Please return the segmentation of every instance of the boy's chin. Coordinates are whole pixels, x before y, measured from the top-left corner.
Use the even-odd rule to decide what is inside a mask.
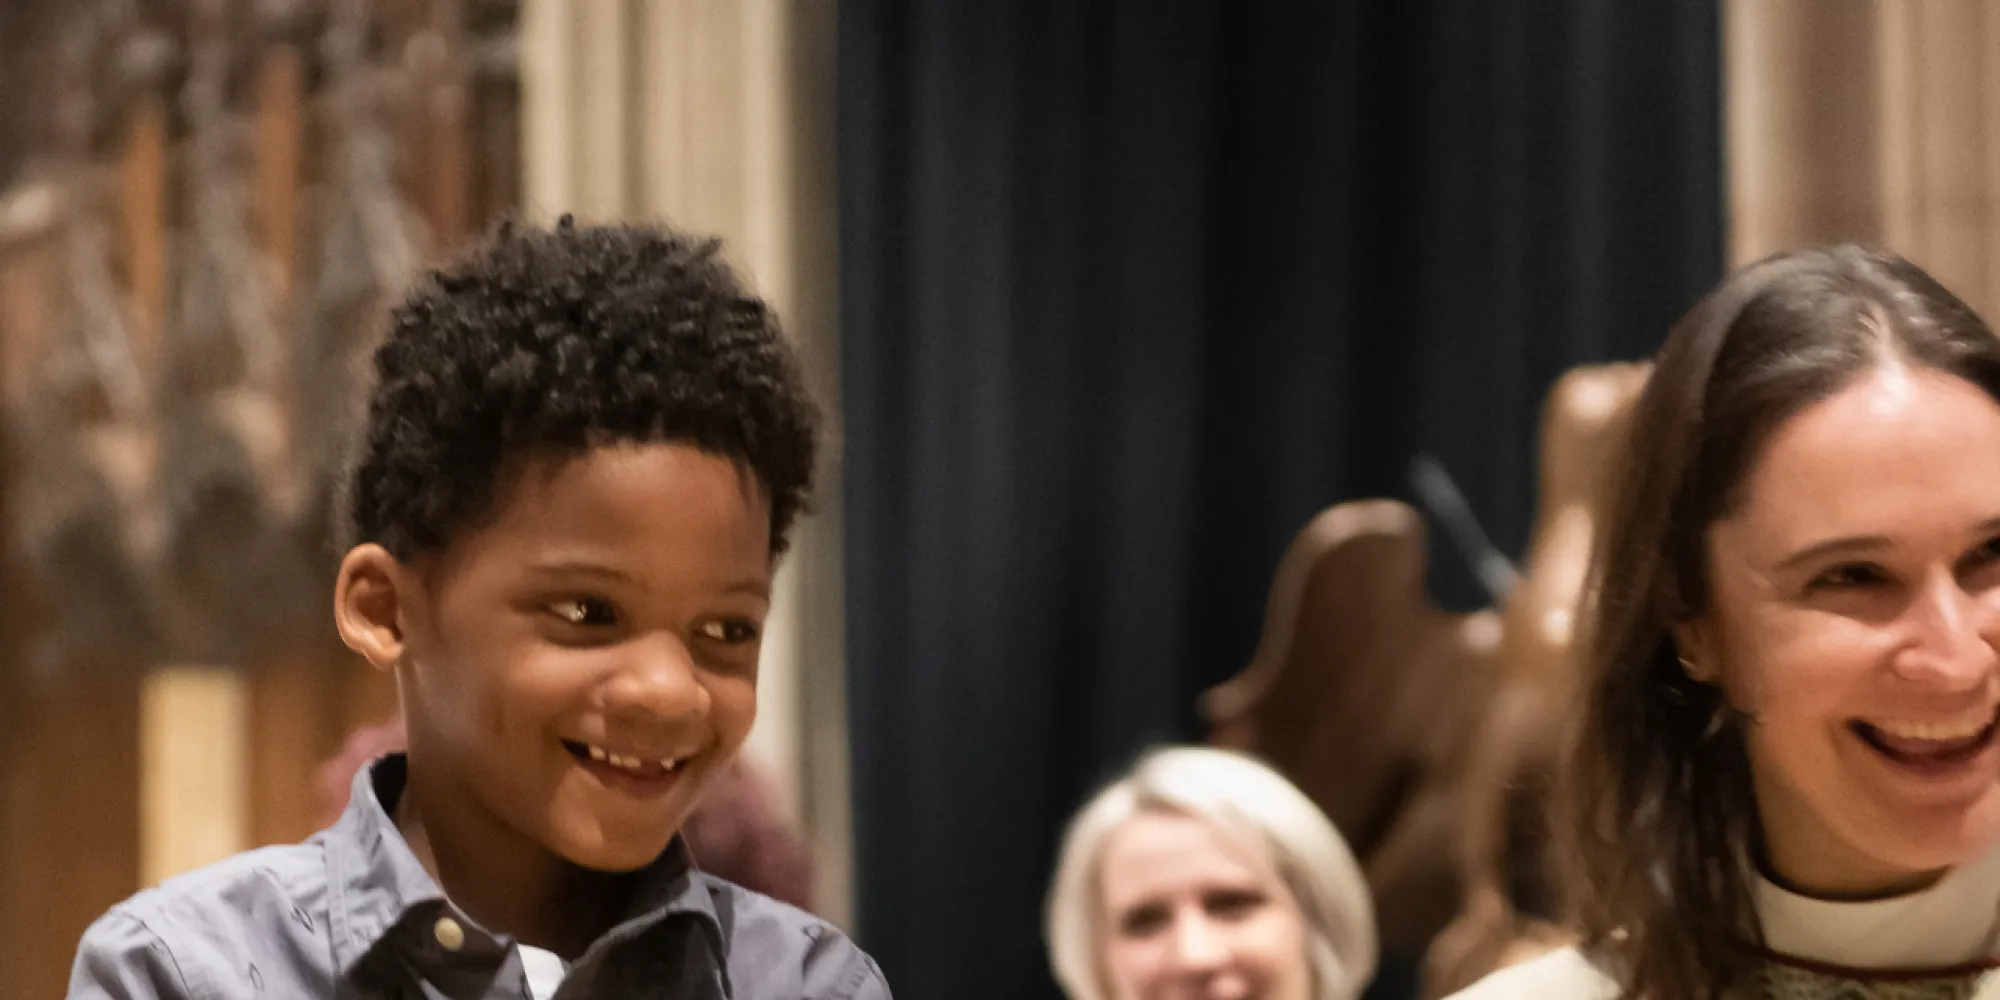
[[[653,863],[667,850],[692,807],[689,794],[701,786],[699,771],[685,775],[679,786],[649,800],[608,793],[587,776],[578,775],[579,780],[564,782],[541,807],[534,838],[552,853],[577,866],[591,870],[615,873],[636,871]]]
[[[552,853],[581,868],[610,873],[632,872],[649,866],[665,852],[677,834],[683,817],[677,813],[665,816],[612,818],[584,809],[550,816],[541,840]]]
[[[661,835],[611,836],[604,831],[590,832],[578,831],[572,836],[557,835],[556,842],[547,845],[559,856],[570,863],[584,869],[617,874],[634,872],[646,868],[663,854],[673,839],[674,831],[670,830]]]

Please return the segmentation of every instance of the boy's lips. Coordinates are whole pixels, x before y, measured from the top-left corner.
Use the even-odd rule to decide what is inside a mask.
[[[602,776],[649,784],[667,785],[691,754],[674,754],[656,757],[572,740],[562,740],[565,749],[587,769]]]

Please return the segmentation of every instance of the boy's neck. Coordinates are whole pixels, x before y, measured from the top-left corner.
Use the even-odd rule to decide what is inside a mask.
[[[497,820],[484,806],[443,781],[428,780],[413,762],[393,819],[413,853],[455,906],[488,932],[509,934],[523,944],[548,950],[572,962],[626,915],[635,880],[628,875],[597,872],[574,865]]]

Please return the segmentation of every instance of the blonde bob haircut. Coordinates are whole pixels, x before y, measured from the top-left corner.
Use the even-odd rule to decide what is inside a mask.
[[[1266,864],[1291,895],[1303,917],[1316,1000],[1353,1000],[1372,978],[1377,962],[1377,944],[1372,903],[1364,878],[1347,844],[1323,813],[1287,779],[1249,755],[1209,747],[1183,746],[1155,749],[1141,758],[1128,775],[1107,786],[1077,814],[1068,828],[1047,905],[1046,926],[1052,971],[1071,1000],[1108,1000],[1101,960],[1106,931],[1099,876],[1100,862],[1108,839],[1135,816],[1172,813],[1201,821]]]

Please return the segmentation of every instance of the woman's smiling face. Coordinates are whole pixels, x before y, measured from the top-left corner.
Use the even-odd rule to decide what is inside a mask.
[[[1735,706],[1749,715],[1747,746],[1768,856],[1776,875],[1803,890],[1826,895],[1872,895],[1912,887],[1985,850],[2000,836],[2000,751],[1993,738],[2000,688],[2000,404],[1966,380],[1890,360],[1781,423],[1765,443],[1740,490],[1741,502],[1709,530],[1710,606],[1704,615],[1678,629],[1677,640],[1698,678],[1720,681]]]

